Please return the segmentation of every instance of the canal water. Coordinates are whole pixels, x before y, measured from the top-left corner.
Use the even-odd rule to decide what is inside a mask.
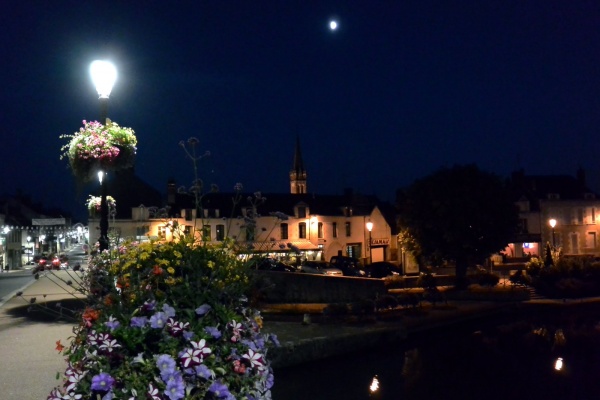
[[[385,399],[458,399],[463,400],[524,399],[533,400],[600,399],[600,305],[583,305],[578,307],[528,308],[509,312],[503,315],[414,335],[406,341],[293,367],[275,370],[275,384],[272,395],[275,400],[338,399],[352,400]]]

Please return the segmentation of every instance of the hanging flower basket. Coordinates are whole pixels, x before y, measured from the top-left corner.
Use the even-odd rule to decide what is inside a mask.
[[[96,196],[91,195],[90,194],[86,204],[90,217],[94,217],[100,213],[101,209],[101,196]],[[106,199],[109,213],[116,208],[116,200],[111,196],[107,196]]]
[[[117,123],[111,122],[105,126],[96,121],[90,122],[83,120],[84,126],[72,135],[61,135],[60,138],[66,138],[70,141],[61,148],[62,152],[61,159],[67,156],[71,168],[75,176],[85,181],[92,179],[99,170],[106,171],[112,171],[130,168],[134,165],[137,141],[134,131],[130,128],[120,127]]]

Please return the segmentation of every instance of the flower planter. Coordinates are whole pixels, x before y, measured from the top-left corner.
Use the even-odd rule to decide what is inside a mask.
[[[62,147],[63,152],[61,159],[67,156],[71,168],[75,176],[85,181],[92,180],[98,171],[112,171],[130,168],[134,165],[137,141],[134,131],[130,128],[122,127],[112,122],[105,126],[96,121],[91,122],[83,121],[84,125],[80,130],[72,135],[61,135],[61,138],[68,138],[69,142]]]

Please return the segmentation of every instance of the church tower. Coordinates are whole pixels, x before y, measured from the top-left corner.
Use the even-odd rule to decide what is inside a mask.
[[[300,147],[300,141],[297,135],[296,145],[293,164],[293,168],[290,172],[290,182],[291,194],[305,194],[307,191],[307,185],[306,181],[307,177],[306,171],[304,168]]]

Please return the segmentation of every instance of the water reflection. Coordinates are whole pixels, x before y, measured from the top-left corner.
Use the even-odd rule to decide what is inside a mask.
[[[600,331],[595,328],[598,320],[559,324],[551,319],[545,320],[536,314],[536,319],[506,317],[502,321],[497,319],[419,335],[418,339],[291,368],[275,371],[276,383],[272,393],[275,400],[336,399],[356,400],[377,399],[435,399],[439,398],[467,400],[496,399],[578,399],[595,398],[600,388]]]

